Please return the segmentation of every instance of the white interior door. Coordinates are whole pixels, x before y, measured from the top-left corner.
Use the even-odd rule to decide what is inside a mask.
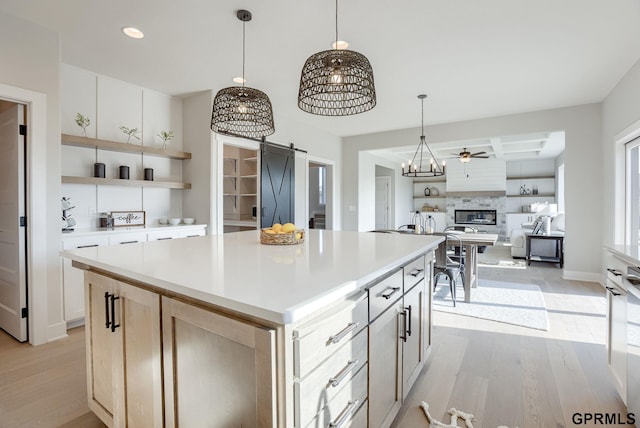
[[[23,316],[22,309],[27,307],[26,294],[26,268],[25,233],[26,228],[21,226],[21,217],[25,216],[25,173],[24,169],[25,151],[25,141],[24,136],[20,135],[19,127],[23,122],[23,106],[17,104],[0,113],[0,327],[20,341],[27,341],[27,318]]]
[[[389,220],[390,204],[390,177],[386,176],[376,176],[375,201],[375,227],[377,230],[390,228]]]

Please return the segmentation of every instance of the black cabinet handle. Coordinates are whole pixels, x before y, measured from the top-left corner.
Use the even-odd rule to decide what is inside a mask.
[[[165,238],[160,238],[156,239],[159,241],[160,240],[170,240],[173,238],[169,237],[163,237]]]
[[[615,269],[611,268],[607,268],[606,270],[613,274],[615,276],[621,276],[622,274],[623,273]]]
[[[109,299],[110,293],[106,292],[105,292],[104,296],[105,304],[105,320],[106,318],[105,324],[105,328],[109,328],[111,324],[109,314]]]
[[[406,311],[402,311],[399,315],[403,317],[403,326],[402,331],[403,329],[403,333],[400,337],[405,343],[407,340],[407,315]]]
[[[412,335],[411,319],[412,317],[412,306],[410,305],[406,308],[405,308],[408,312],[408,324],[407,335],[410,336]]]
[[[77,246],[76,248],[80,249],[81,248],[97,247],[100,245],[96,244],[91,244],[87,245]]]
[[[110,297],[111,320],[112,320],[111,325],[111,332],[115,332],[116,328],[120,327],[120,324],[116,324],[115,321],[115,300],[119,300],[119,296],[115,296],[113,293]]]
[[[128,241],[120,242],[120,244],[125,244],[138,243],[138,241],[136,240],[132,240],[134,241]]]

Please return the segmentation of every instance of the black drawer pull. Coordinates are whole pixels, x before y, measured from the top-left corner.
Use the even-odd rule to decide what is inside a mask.
[[[622,274],[622,272],[621,272],[616,269],[610,268],[605,269],[615,276],[621,276]]]
[[[198,237],[203,235],[188,235],[187,238],[194,237]]]
[[[391,296],[400,290],[400,287],[391,287],[390,290],[385,293],[381,294],[382,297],[388,300],[389,298],[390,300]]]
[[[170,240],[174,238],[171,237],[162,237],[164,238],[160,238],[156,239],[159,241],[160,240]]]
[[[77,246],[76,248],[80,249],[81,248],[97,247],[100,245],[96,244],[91,244],[87,245]]]
[[[119,243],[121,244],[126,244],[137,243],[140,241],[134,240],[132,241],[125,241]]]

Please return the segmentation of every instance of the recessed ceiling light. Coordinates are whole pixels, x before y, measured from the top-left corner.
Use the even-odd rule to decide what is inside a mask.
[[[349,45],[347,41],[344,41],[340,40],[336,42],[334,41],[332,44],[332,48],[335,49],[342,50],[347,49]]]
[[[144,37],[144,36],[143,32],[136,28],[132,27],[122,27],[122,32],[129,37],[137,39],[140,39]]]
[[[244,79],[241,77],[235,77],[232,79],[234,83],[242,84],[246,83],[246,79]]]

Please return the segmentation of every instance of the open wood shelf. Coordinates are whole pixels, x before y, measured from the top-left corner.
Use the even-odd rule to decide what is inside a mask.
[[[507,177],[507,180],[527,180],[546,179],[555,179],[555,176],[509,176],[511,177]]]
[[[191,153],[133,144],[110,141],[66,134],[61,134],[61,141],[62,145],[90,148],[94,148],[112,151],[135,153],[182,160],[191,159],[192,155]]]
[[[515,195],[507,195],[508,198],[527,198],[546,197],[555,197],[555,194],[551,193],[540,193],[536,194],[529,194],[523,195],[519,194]]]
[[[171,182],[163,181],[132,180],[89,177],[67,176],[62,176],[61,183],[76,184],[106,185],[135,187],[150,187],[176,189],[191,189],[191,183]]]

